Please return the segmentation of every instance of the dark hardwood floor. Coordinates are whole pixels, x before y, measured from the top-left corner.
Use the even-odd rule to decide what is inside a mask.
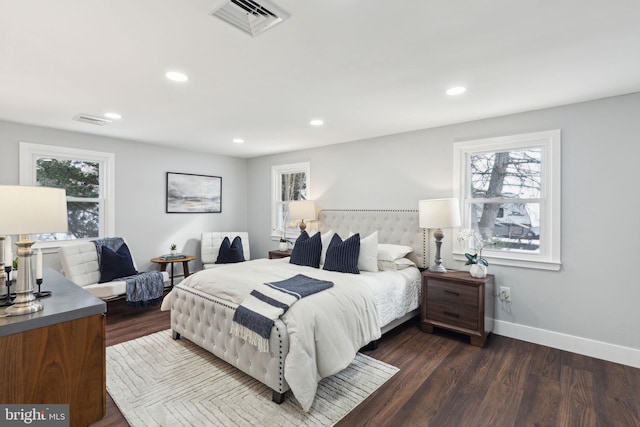
[[[378,349],[364,353],[400,368],[399,372],[340,422],[338,426],[624,426],[640,426],[640,369],[617,364],[504,337],[491,335],[484,349],[471,346],[461,337],[440,332],[432,335],[421,332],[416,322],[404,326],[384,336]],[[108,304],[107,323],[107,346],[169,328],[169,312],[160,312],[159,307],[128,309],[121,300]],[[107,416],[93,426],[128,426],[109,396],[107,404]]]

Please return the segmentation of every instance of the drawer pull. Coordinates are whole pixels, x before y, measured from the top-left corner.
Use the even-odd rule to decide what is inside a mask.
[[[449,290],[444,290],[444,293],[449,295],[453,295],[457,297],[457,296],[461,295],[457,292],[456,292]]]
[[[459,314],[446,311],[443,311],[443,314],[450,317],[459,318],[460,316]]]

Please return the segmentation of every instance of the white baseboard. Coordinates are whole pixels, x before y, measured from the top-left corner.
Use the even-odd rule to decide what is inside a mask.
[[[557,332],[526,326],[504,321],[496,320],[494,324],[494,328],[493,333],[504,336],[575,353],[630,366],[640,369],[640,350],[565,334]]]

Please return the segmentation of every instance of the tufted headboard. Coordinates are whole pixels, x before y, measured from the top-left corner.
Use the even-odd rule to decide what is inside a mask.
[[[418,226],[418,210],[399,210],[335,209],[320,210],[319,217],[319,231],[323,232],[332,230],[345,239],[350,232],[359,233],[363,238],[377,230],[380,243],[400,244],[413,247],[414,251],[406,256],[423,269],[428,265],[427,260],[428,258],[425,231]]]

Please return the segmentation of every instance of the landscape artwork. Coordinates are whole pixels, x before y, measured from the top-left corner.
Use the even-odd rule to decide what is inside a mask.
[[[166,213],[221,213],[221,177],[191,174],[167,172]]]

